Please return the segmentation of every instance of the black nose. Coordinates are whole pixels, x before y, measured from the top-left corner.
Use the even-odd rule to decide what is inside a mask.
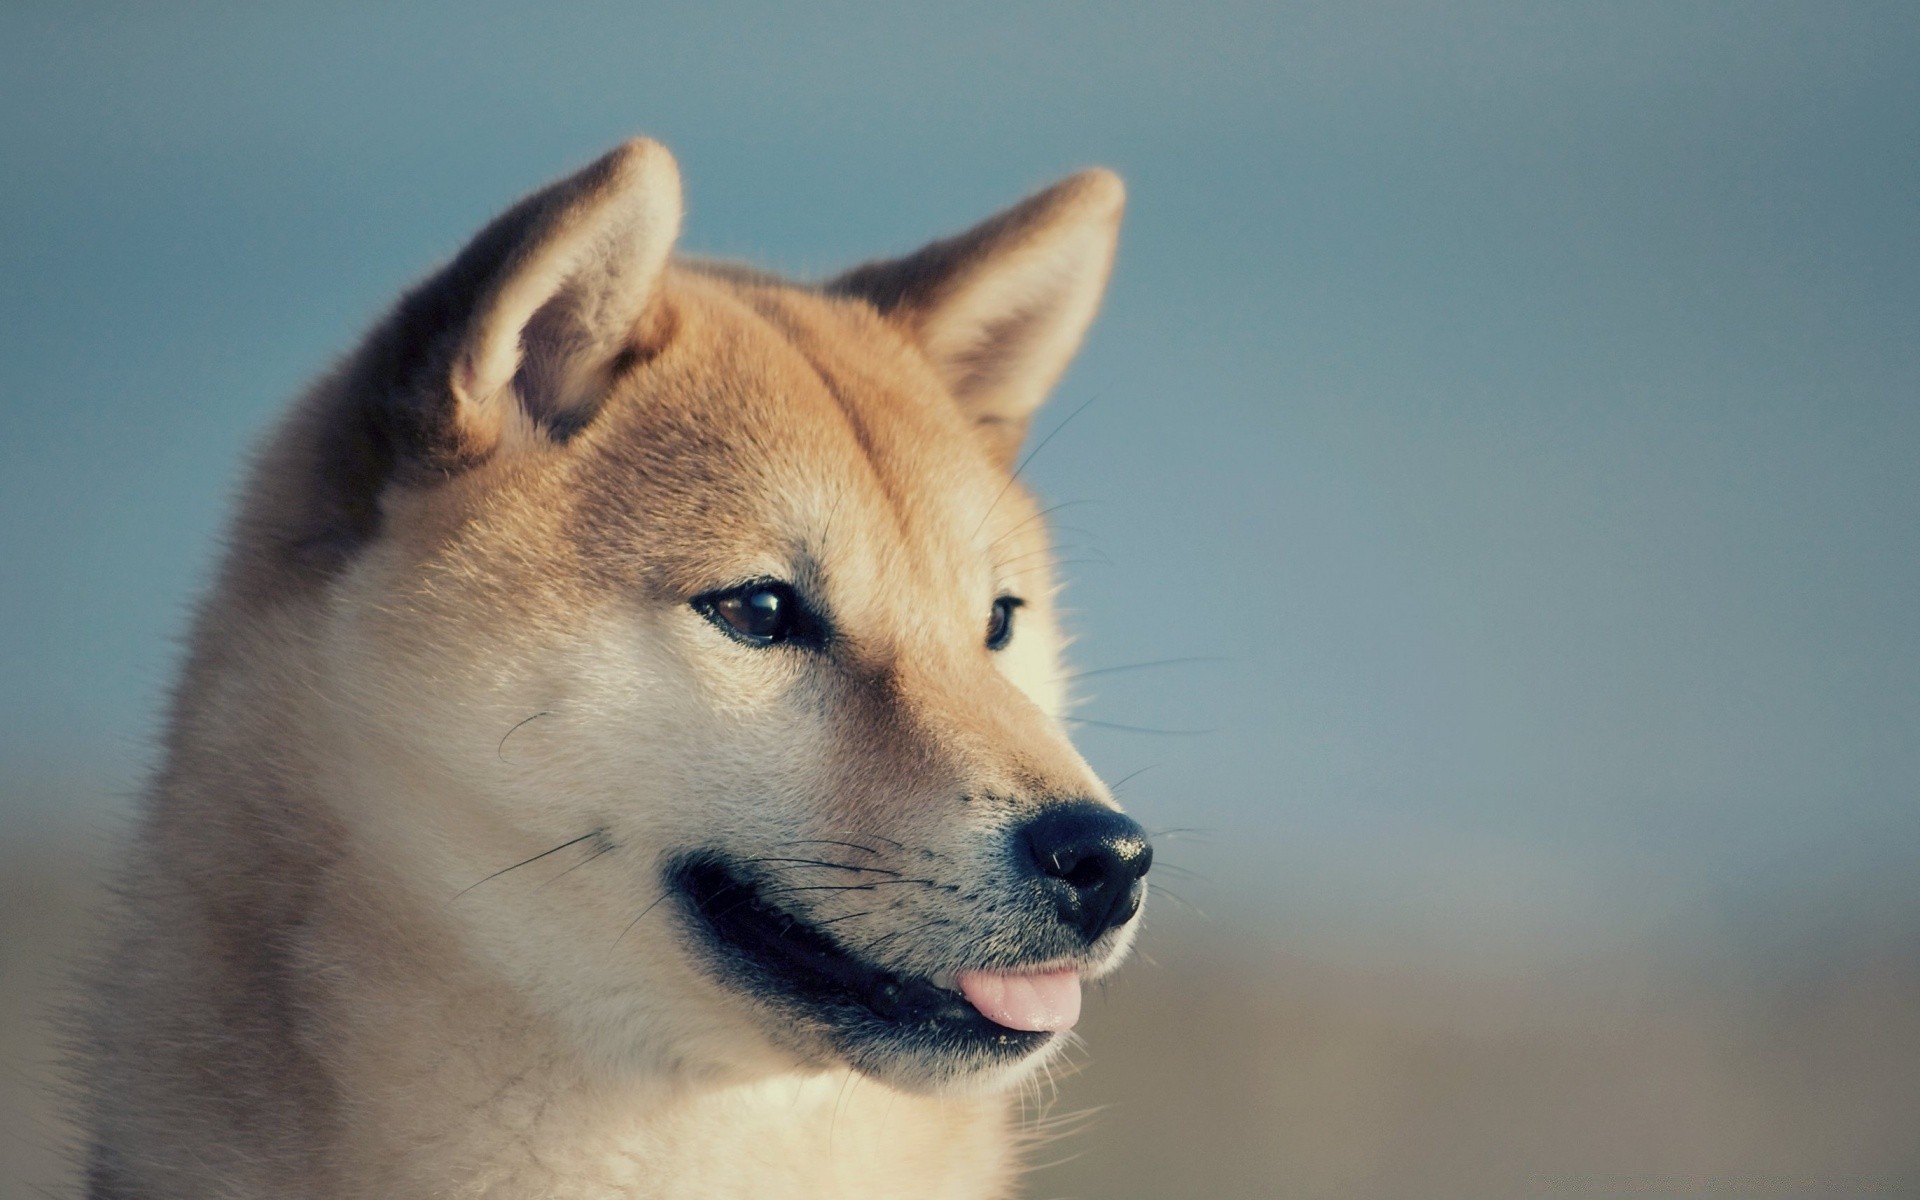
[[[1015,833],[1016,845],[1023,843],[1043,884],[1053,896],[1062,921],[1080,930],[1089,942],[1130,919],[1138,909],[1143,889],[1140,881],[1151,865],[1152,849],[1143,828],[1123,814],[1088,800],[1052,805]]]

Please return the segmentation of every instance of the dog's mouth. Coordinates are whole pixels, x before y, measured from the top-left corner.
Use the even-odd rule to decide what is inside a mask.
[[[747,989],[786,1008],[797,1007],[824,1024],[844,1049],[874,1050],[876,1041],[919,1051],[959,1052],[1007,1061],[1037,1050],[1078,1016],[1080,973],[1076,966],[1049,969],[964,970],[921,977],[890,970],[847,948],[826,931],[772,902],[752,879],[715,854],[702,854],[682,859],[668,874],[695,924],[721,953],[724,972]]]

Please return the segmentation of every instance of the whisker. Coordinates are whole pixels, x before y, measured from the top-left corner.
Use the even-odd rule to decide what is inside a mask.
[[[1206,663],[1213,664],[1225,662],[1225,658],[1217,656],[1188,656],[1132,663],[1067,673],[1055,677],[1055,681],[1069,681],[1133,671],[1174,666]]]
[[[1019,462],[983,516],[972,537],[977,537],[999,502],[1012,487],[1027,466],[1053,439],[1099,397],[1095,394],[1073,410],[1069,415],[1043,437]]]
[[[586,865],[601,856],[611,852],[617,848],[616,844],[610,842],[597,848],[578,863],[560,872],[536,886],[535,890],[546,887],[561,878]]]
[[[847,494],[848,489],[844,486],[836,490],[833,501],[822,523],[819,540],[822,545],[826,545],[830,540],[831,530],[836,517]]]
[[[1181,895],[1161,885],[1155,885],[1152,889],[1152,894],[1163,894],[1179,905],[1198,916],[1205,918],[1208,914],[1202,909]]]
[[[765,857],[748,860],[750,863],[761,864],[786,863],[864,873],[876,873],[899,877],[901,872],[884,868],[870,867],[803,858],[777,857]]]
[[[781,845],[792,846],[816,844],[829,845],[836,845],[878,856],[879,852],[871,847],[855,843],[830,839],[802,839],[783,843]]]
[[[992,561],[993,571],[998,574],[1014,564],[1033,558],[1066,553],[1081,548],[1075,544],[1063,544],[1061,545],[1048,545],[1026,550],[1003,559],[997,558]]]
[[[1070,533],[1088,539],[1096,539],[1099,535],[1099,531],[1083,526],[1055,522],[1048,525],[1049,532],[1058,533]],[[1097,503],[1093,500],[1084,500],[1071,503],[1086,504]]]
[[[1188,868],[1164,861],[1164,855],[1155,858],[1152,868],[1152,872],[1157,875],[1171,874],[1180,879],[1197,882],[1207,882],[1207,876]]]
[[[671,894],[671,889],[664,890],[656,899],[643,908],[639,914],[628,924],[616,938],[609,951],[617,947],[619,941],[649,913]]]
[[[1147,831],[1150,837],[1156,839],[1177,840],[1183,837],[1205,840],[1211,837],[1213,830],[1194,827],[1166,827]]]
[[[500,740],[496,750],[497,757],[504,763],[508,761],[504,757],[504,746],[509,738],[521,728],[535,720],[552,715],[551,711],[543,711],[534,714],[518,722],[507,731]]]
[[[1025,1132],[1034,1137],[1052,1140],[1058,1136],[1074,1133],[1090,1118],[1105,1110],[1106,1106],[1094,1106],[1090,1108],[1055,1114],[1050,1112],[1039,1113],[1027,1119]]]
[[[833,1146],[837,1128],[838,1117],[853,1088],[861,1077],[857,1072],[849,1071],[836,1098],[834,1106],[830,1114],[828,1141],[829,1148]]]
[[[446,902],[450,904],[475,888],[502,875],[535,862],[567,848],[600,836],[604,833],[604,829],[597,828],[548,850],[495,872],[462,889]]]
[[[1128,782],[1147,772],[1158,768],[1163,764],[1154,763],[1137,769],[1122,777],[1118,780],[1108,785],[1110,791],[1117,791]]]
[[[756,889],[759,895],[766,896],[799,892],[831,890],[836,891],[854,890],[867,891],[873,890],[881,882],[898,882],[893,880],[845,885],[802,885]]]
[[[864,910],[859,912],[844,914],[840,916],[812,922],[815,926],[823,926],[857,918],[873,915],[877,910]]]
[[[992,549],[1011,536],[1027,526],[1053,513],[1070,508],[1084,506],[1094,503],[1090,498],[1057,503],[1041,509],[1008,529],[988,544],[988,550]],[[1072,528],[1064,525],[1054,525],[1055,530],[1064,530]]]
[[[754,894],[750,892],[720,912],[712,915],[712,920],[716,921],[729,915],[740,908],[753,904],[756,898]]]
[[[1166,729],[1125,724],[1072,716],[1061,718],[1065,721],[1087,726],[1114,731],[1161,736],[1182,737],[1191,737],[1204,736],[1221,732],[1216,728],[1188,730]]]
[[[893,938],[917,932],[937,925],[951,923],[945,918],[936,917],[922,922],[916,925],[892,931],[862,946],[858,953],[865,955]]]
[[[910,884],[938,888],[944,886],[933,880],[913,878],[894,878],[890,879],[843,885],[798,885],[775,888],[757,889],[760,895],[772,895],[799,892],[828,890],[837,891],[853,890],[870,891],[884,886]]]
[[[1032,559],[1042,559],[1048,556],[1082,548],[1077,546],[1070,545],[1058,547],[1046,546],[1023,552],[1002,560],[995,560],[992,567],[996,573],[1006,572],[1013,564]],[[1109,557],[1096,548],[1088,547],[1084,557],[1052,560],[1053,565],[1060,566],[1095,562],[1109,566],[1114,565]]]

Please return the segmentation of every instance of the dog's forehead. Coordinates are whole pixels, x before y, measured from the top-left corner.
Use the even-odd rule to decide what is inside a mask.
[[[675,338],[620,399],[581,479],[576,535],[592,559],[676,592],[698,590],[752,575],[823,569],[854,593],[880,582],[953,594],[990,586],[990,549],[1003,524],[1024,517],[1027,500],[990,458],[932,372],[902,337],[864,306],[775,283],[688,274],[677,280]]]

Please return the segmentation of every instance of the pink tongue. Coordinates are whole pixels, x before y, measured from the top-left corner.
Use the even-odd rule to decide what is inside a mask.
[[[1057,1031],[1071,1028],[1079,1016],[1081,1004],[1079,973],[1074,967],[1042,974],[1021,974],[980,971],[960,971],[956,977],[958,987],[967,1000],[990,1021],[1011,1029],[1027,1031]]]

